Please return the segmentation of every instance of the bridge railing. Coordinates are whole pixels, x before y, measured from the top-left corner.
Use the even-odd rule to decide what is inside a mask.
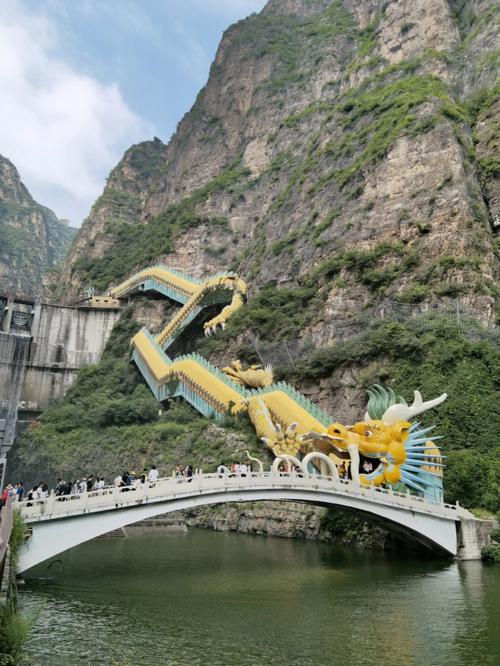
[[[5,580],[4,573],[4,569],[8,547],[13,525],[13,502],[10,498],[7,503],[2,508],[0,514],[0,595],[2,594]]]
[[[362,486],[353,481],[318,475],[292,472],[248,472],[247,476],[227,473],[204,474],[200,472],[191,477],[175,476],[159,479],[154,483],[147,482],[123,487],[113,486],[74,495],[56,496],[52,494],[46,499],[25,500],[16,504],[26,522],[36,522],[102,511],[131,508],[140,504],[173,500],[181,497],[207,495],[241,490],[280,489],[315,491],[360,498],[380,504],[386,504],[409,510],[457,519],[459,505],[439,504],[430,502],[422,497],[395,492],[389,489]]]

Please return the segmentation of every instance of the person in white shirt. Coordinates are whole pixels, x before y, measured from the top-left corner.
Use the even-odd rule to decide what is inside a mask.
[[[244,463],[240,463],[239,466],[239,473],[241,477],[246,477],[248,469],[246,464]]]
[[[149,473],[148,477],[148,481],[151,483],[156,483],[156,482],[158,478],[158,471],[155,465],[153,465]]]
[[[118,475],[114,480],[114,486],[119,487],[121,487],[123,484],[122,476],[120,475]]]

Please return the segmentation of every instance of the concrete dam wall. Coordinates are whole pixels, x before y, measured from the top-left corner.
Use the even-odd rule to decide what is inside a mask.
[[[61,397],[74,380],[77,370],[85,365],[95,363],[99,360],[107,340],[120,313],[119,308],[95,308],[52,305],[0,297],[0,419],[12,400],[15,382],[22,376],[22,385],[19,396],[18,405],[21,413],[25,411],[36,412],[45,409],[51,400]],[[19,337],[30,338],[29,350],[24,361],[25,367],[21,372],[15,359],[19,357]]]

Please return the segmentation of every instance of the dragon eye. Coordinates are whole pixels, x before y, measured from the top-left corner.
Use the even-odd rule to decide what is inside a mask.
[[[341,431],[338,429],[334,429],[334,432],[338,434],[341,434]]]
[[[365,436],[369,437],[373,435],[373,431],[369,430],[366,430],[365,432]]]

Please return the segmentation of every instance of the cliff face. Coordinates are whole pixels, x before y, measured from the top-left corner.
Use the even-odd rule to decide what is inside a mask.
[[[173,267],[201,276],[230,266],[250,280],[253,292],[269,281],[292,287],[312,277],[321,295],[310,324],[313,335],[325,321],[343,319],[388,295],[411,300],[459,297],[486,318],[494,319],[498,272],[494,234],[499,225],[498,88],[494,81],[498,56],[498,7],[490,0],[407,0],[381,3],[375,0],[270,0],[263,11],[230,27],[223,36],[206,86],[182,121],[168,146],[152,141],[132,147],[114,171],[73,246],[66,272],[74,293],[88,280],[101,290],[145,263],[163,260]],[[356,249],[357,261],[345,254]]]
[[[26,188],[21,181],[15,166],[7,159],[0,155],[0,291],[26,297],[43,296],[43,278],[48,271],[62,262],[76,230],[70,228],[65,220],[59,220],[52,211],[34,201]]]

